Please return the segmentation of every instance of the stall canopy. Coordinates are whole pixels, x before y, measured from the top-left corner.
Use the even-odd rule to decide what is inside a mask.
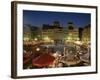
[[[45,53],[46,54],[43,54],[36,58],[32,60],[32,65],[34,66],[41,67],[45,67],[51,64],[52,64],[55,59],[54,56],[53,56],[49,54]]]

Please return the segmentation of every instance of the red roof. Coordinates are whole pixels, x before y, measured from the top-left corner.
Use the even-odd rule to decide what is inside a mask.
[[[55,59],[54,56],[53,56],[49,54],[43,54],[38,57],[32,60],[32,65],[35,66],[40,67],[44,67],[49,65],[52,64]]]

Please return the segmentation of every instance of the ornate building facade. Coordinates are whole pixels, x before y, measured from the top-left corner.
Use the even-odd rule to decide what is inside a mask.
[[[83,29],[80,29],[75,26],[74,25],[72,22],[69,22],[67,25],[67,27],[64,27],[60,26],[60,22],[58,21],[53,21],[55,22],[51,25],[47,24],[43,24],[42,27],[31,26],[29,25],[24,25],[23,30],[23,40],[29,41],[30,40],[40,40],[44,42],[57,43],[62,43],[73,42],[77,41],[90,42],[91,37],[90,33],[91,35],[90,29],[90,25],[85,26]]]
[[[67,36],[66,37],[66,41],[70,41],[73,42],[79,40],[79,33],[78,28],[76,28],[72,22],[69,22],[67,28],[66,32]]]
[[[78,28],[74,27],[74,24],[70,22],[69,22],[67,27],[63,27],[59,25],[61,24],[57,21],[54,21],[53,25],[48,25],[44,24],[42,28],[42,38],[45,42],[49,42],[62,43],[69,42],[70,41],[71,42],[79,40],[79,35]]]
[[[23,28],[23,40],[25,41],[29,41],[31,38],[31,30],[29,26],[30,25],[24,25]]]
[[[62,42],[64,37],[63,27],[61,27],[59,22],[57,21],[56,20],[53,24],[53,25],[44,24],[42,28],[42,38],[44,42],[52,42],[50,43],[58,42]]]
[[[82,41],[86,43],[90,43],[91,39],[91,27],[89,23],[88,25],[84,27],[82,34]]]

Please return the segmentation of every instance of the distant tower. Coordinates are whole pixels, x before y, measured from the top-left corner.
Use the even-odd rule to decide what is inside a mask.
[[[73,30],[74,28],[73,22],[68,22],[68,28],[69,30]]]
[[[79,35],[78,28],[74,26],[76,25],[73,24],[73,22],[68,22],[67,31],[67,40],[69,41],[73,41],[71,42],[79,40]]]
[[[54,21],[53,26],[60,27],[60,22],[58,21]]]
[[[79,28],[79,39],[81,42],[82,38],[83,28]]]

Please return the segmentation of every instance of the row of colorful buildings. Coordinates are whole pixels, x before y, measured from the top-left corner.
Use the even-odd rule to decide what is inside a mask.
[[[81,41],[87,43],[89,43],[91,38],[91,27],[89,23],[88,25],[81,27],[83,28],[79,28],[75,26],[74,25],[72,22],[69,22],[66,27],[63,27],[61,26],[59,21],[54,21],[52,25],[48,24],[44,24],[40,27],[28,25],[24,25],[23,30],[23,37],[24,41],[28,41],[33,40],[37,41],[38,40],[42,40],[43,42],[58,43],[64,43],[68,42]]]

